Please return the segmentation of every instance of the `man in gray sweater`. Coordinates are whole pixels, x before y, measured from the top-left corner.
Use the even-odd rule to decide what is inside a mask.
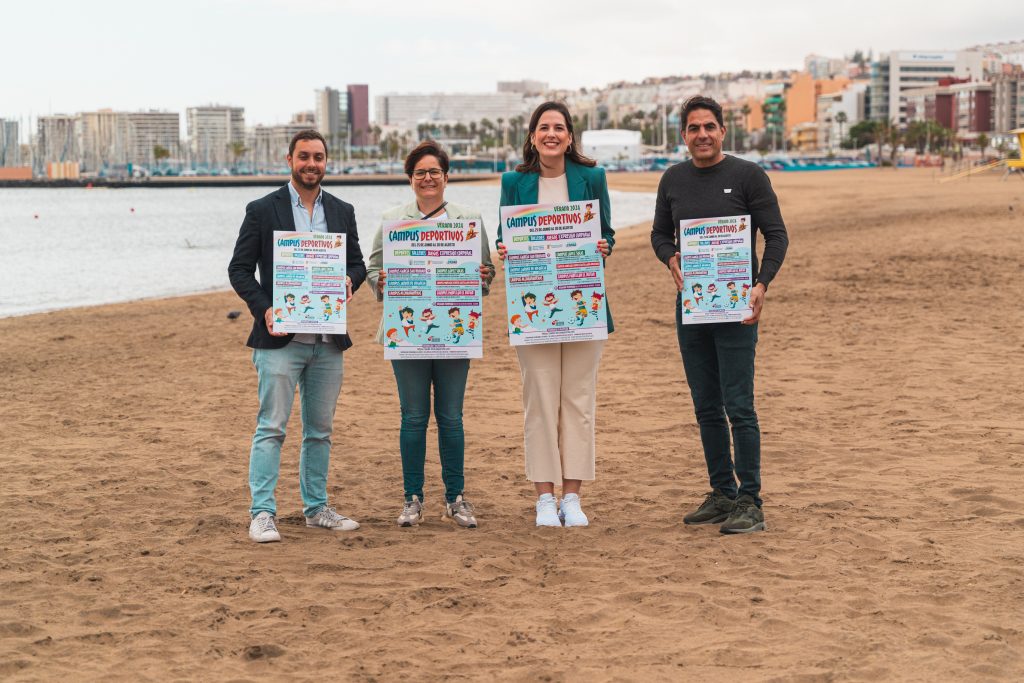
[[[760,431],[753,398],[754,363],[758,321],[762,313],[766,290],[783,263],[789,240],[775,194],[765,172],[757,165],[722,153],[725,130],[721,106],[711,98],[696,96],[685,102],[681,115],[683,139],[693,159],[669,168],[660,181],[651,238],[655,254],[669,269],[680,293],[683,287],[677,231],[681,220],[750,215],[752,223],[751,251],[753,282],[747,301],[752,314],[742,322],[730,322],[682,325],[681,295],[675,305],[678,341],[697,419],[712,490],[697,509],[684,517],[685,524],[721,524],[721,533],[747,533],[765,530],[760,494]],[[764,238],[763,256],[759,265],[756,244],[758,231]]]

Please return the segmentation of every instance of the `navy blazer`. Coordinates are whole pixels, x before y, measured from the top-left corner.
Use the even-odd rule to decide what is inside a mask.
[[[246,303],[255,321],[246,344],[253,348],[271,349],[282,348],[294,338],[294,334],[273,337],[266,328],[265,313],[272,305],[273,291],[273,234],[274,230],[295,231],[290,192],[286,185],[277,190],[248,204],[228,268],[229,280],[234,290]],[[347,274],[352,280],[353,293],[366,279],[366,270],[359,244],[354,209],[351,205],[324,191],[321,197],[328,232],[346,234]],[[342,352],[353,345],[349,335],[328,335]],[[259,281],[254,275],[258,267]]]
[[[599,201],[601,232],[602,238],[608,241],[610,255],[615,243],[614,232],[611,226],[610,205],[605,170],[600,166],[591,167],[580,165],[566,158],[565,163],[566,182],[570,202],[593,200]],[[502,174],[500,206],[512,206],[538,204],[539,174],[512,171]],[[606,291],[605,298],[609,334],[614,330],[611,312]],[[499,215],[496,244],[501,244],[503,240],[501,219]]]

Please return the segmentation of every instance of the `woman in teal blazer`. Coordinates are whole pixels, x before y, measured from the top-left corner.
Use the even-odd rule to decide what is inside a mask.
[[[595,444],[596,378],[604,341],[593,341],[516,346],[523,383],[524,424],[524,448],[527,476],[534,484],[538,496],[536,526],[588,526],[588,520],[581,508],[579,494],[583,482],[595,479]],[[597,246],[606,259],[614,247],[614,232],[611,227],[610,205],[604,169],[580,153],[574,136],[571,116],[564,103],[546,102],[533,111],[523,152],[523,164],[502,176],[501,205],[508,206],[598,200],[602,237]],[[505,261],[506,249],[502,242],[502,228],[500,220],[496,243],[500,258]],[[561,482],[563,497],[559,506],[554,496],[555,484]],[[611,313],[604,299],[609,333],[613,331]]]

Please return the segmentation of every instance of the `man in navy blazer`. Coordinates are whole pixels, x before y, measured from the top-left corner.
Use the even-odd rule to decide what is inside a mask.
[[[334,416],[343,378],[343,351],[353,345],[348,335],[292,334],[274,331],[273,302],[273,236],[274,230],[346,233],[348,299],[367,277],[361,253],[353,207],[321,189],[320,184],[326,170],[327,154],[324,138],[314,129],[298,132],[291,141],[287,158],[292,177],[288,185],[248,205],[228,269],[229,279],[235,291],[246,303],[255,320],[246,345],[253,347],[253,361],[258,373],[259,414],[250,454],[249,481],[251,497],[249,537],[257,543],[279,541],[274,493],[278,477],[281,451],[297,385],[302,406],[303,434],[300,456],[300,487],[307,526],[346,531],[359,528],[359,524],[328,507],[326,486]]]

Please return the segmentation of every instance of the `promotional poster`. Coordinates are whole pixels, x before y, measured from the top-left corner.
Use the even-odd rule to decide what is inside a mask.
[[[274,267],[273,302],[272,306],[275,332],[303,333],[343,334],[347,332],[346,317],[346,246],[344,233],[319,233],[274,231]]]
[[[681,300],[682,324],[693,324],[743,321],[752,314],[749,308],[749,293],[752,285],[751,236],[752,231],[750,215],[680,221],[679,239],[681,264],[684,285]]]
[[[410,220],[385,223],[383,227],[383,267],[386,273],[384,292],[385,359],[434,359],[481,358],[483,346],[482,287],[479,269],[481,261],[481,227],[475,219]]]
[[[596,199],[553,205],[526,205],[501,207],[501,217],[504,243],[507,248],[505,271],[508,333],[512,346],[607,339],[607,318],[603,259],[597,246],[601,236],[599,203]]]

